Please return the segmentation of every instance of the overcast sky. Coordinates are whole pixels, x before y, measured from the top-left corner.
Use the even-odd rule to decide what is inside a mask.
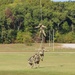
[[[70,1],[68,0],[52,0],[55,1],[62,1],[60,2],[66,1]],[[71,0],[71,1],[75,1],[75,0]]]

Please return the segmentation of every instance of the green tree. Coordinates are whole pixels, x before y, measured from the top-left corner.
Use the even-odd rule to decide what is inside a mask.
[[[70,27],[69,26],[67,22],[65,22],[62,26],[63,32],[66,33],[64,32],[69,32]]]

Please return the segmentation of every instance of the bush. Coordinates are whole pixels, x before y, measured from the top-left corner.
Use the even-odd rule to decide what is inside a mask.
[[[33,45],[30,43],[34,42],[32,40],[31,33],[29,32],[25,32],[19,31],[17,34],[17,39],[16,37],[17,43],[25,43],[27,45]]]
[[[19,31],[17,34],[16,41],[18,43],[23,43],[23,32]]]
[[[6,31],[4,35],[3,34],[3,39],[4,39],[3,43],[9,44],[10,43],[14,43],[16,35],[16,32],[14,30],[10,29],[11,30]]]
[[[75,43],[75,33],[74,32],[70,32],[66,34],[58,34],[58,36],[56,36],[56,41],[60,43]]]

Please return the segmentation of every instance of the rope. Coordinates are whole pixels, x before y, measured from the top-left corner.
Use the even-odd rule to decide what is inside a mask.
[[[42,5],[41,0],[40,1],[40,9],[41,19],[41,23],[42,21]]]

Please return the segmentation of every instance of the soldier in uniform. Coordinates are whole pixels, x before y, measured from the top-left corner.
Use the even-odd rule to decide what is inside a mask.
[[[44,29],[47,27],[45,26],[44,25],[40,23],[37,27],[34,28],[39,28],[40,30],[40,32],[39,37],[42,33],[46,38],[46,36]]]
[[[45,50],[43,46],[39,52],[39,56],[40,55],[42,62],[44,57],[44,52]]]
[[[35,68],[36,67],[38,66],[39,68],[40,57],[38,53],[36,53],[34,57]]]
[[[32,69],[34,65],[34,58],[35,56],[34,55],[32,56],[28,59],[28,62]]]

